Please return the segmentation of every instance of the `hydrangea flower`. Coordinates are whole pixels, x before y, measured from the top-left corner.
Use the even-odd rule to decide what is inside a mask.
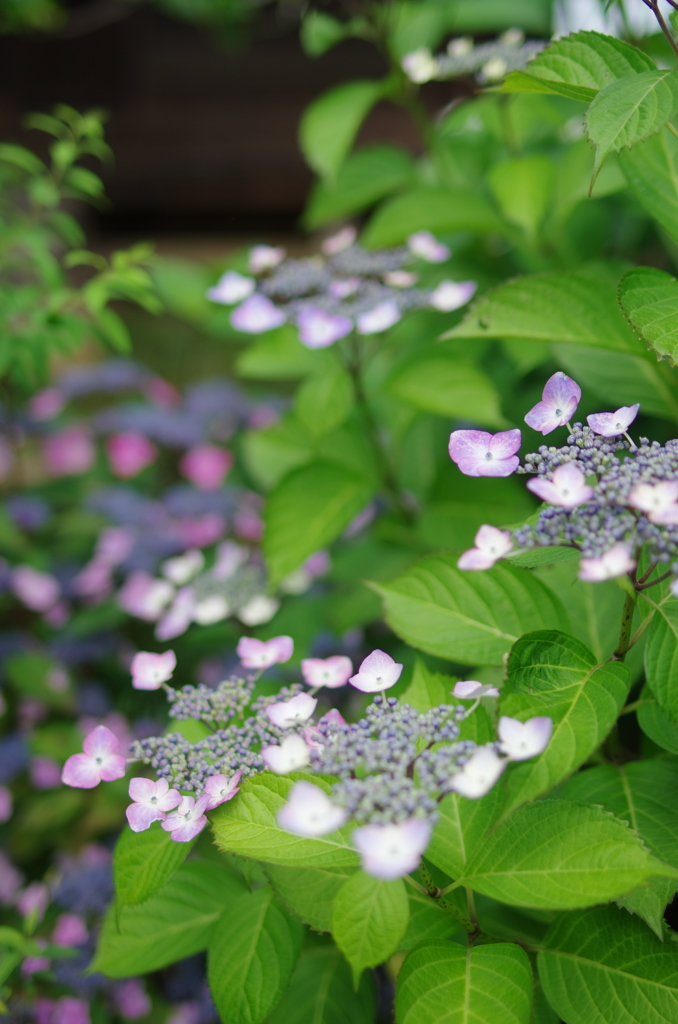
[[[491,434],[485,431],[464,429],[451,432],[449,443],[449,453],[451,458],[465,475],[478,477],[482,476],[499,477],[509,476],[518,468],[519,460],[516,454],[521,444],[521,430],[515,429]]]
[[[220,278],[216,285],[207,290],[207,298],[214,302],[227,305],[231,305],[241,302],[249,297],[255,289],[256,282],[253,278],[247,277],[233,270],[227,270]]]
[[[136,1020],[146,1016],[151,1012],[152,1003],[142,982],[136,978],[130,978],[120,983],[115,989],[115,1002],[120,1015],[126,1020]]]
[[[417,84],[423,84],[434,79],[437,75],[439,70],[437,61],[429,48],[425,47],[421,47],[405,55],[401,60],[401,66],[410,80]]]
[[[57,603],[61,594],[61,587],[58,580],[50,574],[41,572],[28,565],[21,565],[13,570],[11,578],[12,589],[17,598],[30,610],[38,612],[46,612]]]
[[[413,255],[430,263],[440,263],[445,261],[450,257],[451,253],[450,249],[438,240],[430,231],[422,230],[411,235],[407,240],[408,247]]]
[[[449,783],[449,789],[469,799],[478,799],[485,795],[492,788],[503,772],[508,762],[504,759],[500,758],[492,746],[483,746],[477,748],[461,769],[452,778]]]
[[[313,658],[303,659],[301,663],[302,674],[307,684],[313,687],[339,688],[347,683],[353,671],[353,666],[349,657],[338,655],[325,659]]]
[[[417,284],[420,276],[411,271],[403,270],[393,270],[395,271],[386,272],[383,276],[384,283],[392,287],[405,289],[410,288]]]
[[[678,479],[668,481],[661,481],[655,484],[645,483],[639,483],[630,492],[628,498],[629,504],[645,513],[651,522],[660,525],[678,525]]]
[[[134,656],[131,666],[132,684],[135,689],[146,690],[153,690],[158,689],[171,678],[177,663],[175,654],[172,649],[159,654],[148,652],[139,652]]]
[[[346,823],[348,816],[346,811],[331,801],[327,795],[318,786],[306,781],[297,781],[292,788],[287,801],[278,813],[277,820],[279,826],[289,832],[309,838],[323,836],[338,829]]]
[[[42,451],[43,459],[48,472],[55,477],[74,475],[81,475],[89,470],[96,460],[96,449],[89,432],[86,428],[74,426],[49,436],[44,441]]]
[[[395,824],[372,824],[356,828],[352,835],[352,842],[361,855],[361,865],[364,871],[383,880],[394,880],[412,872],[418,867],[421,856],[429,844],[431,833],[431,824],[424,819],[410,818]]]
[[[164,821],[166,813],[177,807],[182,801],[182,795],[175,789],[170,789],[167,780],[162,778],[156,782],[146,778],[139,777],[130,780],[129,789],[129,795],[134,802],[126,808],[126,815],[130,828],[135,832],[145,831],[157,820]]]
[[[489,697],[499,697],[499,690],[495,687],[472,680],[464,680],[456,683],[452,691],[453,696],[462,699],[475,699],[486,696]]]
[[[214,594],[196,602],[193,611],[193,620],[200,625],[207,626],[223,620],[230,614],[231,608],[226,598],[221,594]]]
[[[250,273],[259,274],[276,267],[285,259],[286,251],[283,247],[274,247],[262,244],[254,246],[250,250],[248,258]]]
[[[294,644],[291,637],[283,635],[267,641],[262,641],[255,638],[242,637],[239,641],[237,647],[237,653],[243,665],[247,668],[263,670],[275,664],[284,663],[290,660],[293,654]]]
[[[343,228],[333,235],[325,239],[321,244],[321,249],[324,254],[328,256],[332,256],[344,251],[356,242],[357,234],[356,227],[348,225]]]
[[[162,574],[175,585],[180,587],[187,583],[204,568],[205,561],[204,556],[199,549],[193,548],[178,556],[165,560],[161,565]]]
[[[38,882],[31,882],[23,891],[19,896],[16,903],[17,909],[23,917],[28,917],[33,915],[38,923],[43,918],[50,900],[49,889],[44,883]]]
[[[268,768],[277,774],[285,774],[302,769],[310,763],[310,750],[302,737],[295,733],[287,736],[281,741],[280,745],[271,745],[264,747],[261,751],[261,757]]]
[[[537,716],[524,722],[505,716],[500,716],[498,724],[498,732],[501,752],[507,756],[510,761],[522,761],[541,754],[546,748],[550,740],[553,728],[553,722],[551,718],[544,716]]]
[[[347,317],[330,313],[320,308],[306,307],[299,312],[297,319],[299,330],[299,340],[306,347],[310,349],[324,348],[330,346],[351,332],[353,325],[352,321]]]
[[[359,334],[370,335],[383,332],[398,322],[401,318],[401,314],[396,304],[390,300],[385,300],[370,310],[360,314],[357,318],[357,330]]]
[[[117,596],[118,605],[130,614],[145,621],[153,622],[158,620],[166,606],[172,599],[175,593],[174,587],[166,580],[157,579],[142,571],[137,571],[129,575]]]
[[[100,725],[87,735],[83,744],[83,752],[73,755],[67,759],[62,772],[62,782],[72,787],[88,789],[93,788],[103,781],[111,781],[124,777],[126,770],[126,759],[118,753],[120,744],[117,738],[107,727]]]
[[[157,456],[157,448],[144,435],[130,432],[125,432],[112,435],[107,439],[105,446],[107,455],[112,473],[121,479],[129,479],[135,477],[145,468],[153,463]]]
[[[567,424],[574,414],[581,398],[581,389],[576,382],[559,370],[549,378],[543,390],[542,399],[525,415],[525,421],[529,426],[545,435],[559,427]]]
[[[163,829],[172,833],[171,839],[178,842],[189,842],[203,830],[208,820],[204,813],[211,799],[207,794],[197,799],[190,796],[184,796],[175,811],[167,815],[161,823]]]
[[[586,484],[584,474],[575,463],[569,462],[556,468],[551,481],[541,476],[529,480],[527,484],[528,489],[544,501],[567,509],[571,509],[591,501],[594,495],[593,488]]]
[[[285,322],[285,314],[265,296],[255,292],[231,313],[230,319],[231,323],[236,329],[246,333],[259,334],[280,326]]]
[[[360,666],[358,673],[349,678],[349,682],[355,687],[363,692],[370,693],[379,692],[390,688],[398,681],[403,669],[403,665],[395,662],[390,656],[381,650],[377,649],[364,659]]]
[[[266,715],[273,724],[279,728],[284,729],[302,724],[310,718],[317,705],[318,701],[307,693],[303,692],[287,701],[273,704],[266,707]]]
[[[232,799],[239,791],[239,783],[243,772],[237,771],[230,778],[223,774],[212,775],[207,781],[205,787],[205,794],[208,798],[206,809],[211,810]]]
[[[449,280],[444,280],[432,291],[429,300],[432,307],[442,312],[451,312],[461,307],[470,301],[477,288],[476,282],[470,281],[456,282]]]
[[[485,570],[491,568],[496,562],[510,552],[513,546],[510,531],[503,531],[485,523],[479,529],[475,537],[475,547],[464,552],[460,557],[457,563],[458,568],[465,570]]]
[[[628,546],[620,542],[610,548],[599,557],[587,557],[580,560],[579,579],[586,582],[600,582],[622,576],[631,571],[635,568],[636,563]]]
[[[87,927],[83,918],[78,915],[70,913],[61,913],[58,918],[50,940],[56,945],[67,947],[77,946],[82,945],[87,942],[89,935]]]
[[[184,633],[192,623],[196,604],[195,592],[192,587],[186,586],[177,591],[172,604],[157,624],[155,631],[155,638],[164,643]]]
[[[218,490],[222,485],[225,478],[233,466],[234,460],[229,450],[212,445],[205,444],[194,447],[185,454],[180,462],[180,468],[182,475],[192,483],[198,490],[209,492]]]
[[[595,433],[605,437],[614,437],[624,434],[635,419],[639,410],[639,402],[629,407],[621,407],[612,413],[600,413],[587,416],[587,422]]]

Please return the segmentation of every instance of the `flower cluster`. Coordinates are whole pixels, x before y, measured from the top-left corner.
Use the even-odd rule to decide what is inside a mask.
[[[525,41],[524,33],[518,29],[509,29],[496,40],[476,45],[471,37],[458,37],[451,40],[445,53],[435,55],[425,46],[404,55],[401,64],[410,81],[420,84],[433,80],[445,80],[464,76],[475,75],[481,83],[499,82],[510,70],[522,70],[547,44],[539,41]]]
[[[449,449],[451,458],[465,474],[476,476],[507,476],[515,472],[531,475],[526,487],[545,503],[534,520],[512,532],[484,524],[476,534],[475,547],[464,553],[458,562],[460,569],[485,570],[514,550],[567,544],[582,553],[579,575],[583,581],[598,582],[634,572],[643,550],[652,566],[664,565],[674,593],[678,595],[678,438],[662,444],[640,436],[636,443],[628,432],[638,413],[639,404],[587,416],[587,424],[570,423],[582,395],[579,385],[560,371],[548,380],[541,400],[525,417],[527,424],[545,435],[565,425],[569,433],[562,447],[542,445],[537,451],[526,455],[521,467],[517,452],[521,444],[521,431],[516,429],[493,435],[476,430],[457,430],[451,434]]]
[[[236,306],[231,315],[231,323],[236,329],[247,333],[258,334],[289,322],[297,325],[301,343],[311,349],[328,347],[354,331],[361,335],[371,335],[383,332],[398,322],[407,310],[429,306],[447,312],[462,307],[475,292],[476,283],[441,280],[434,289],[417,287],[420,275],[410,267],[417,260],[435,264],[446,262],[451,251],[427,231],[417,232],[409,238],[407,247],[373,252],[363,249],[356,241],[356,229],[347,227],[323,243],[323,255],[304,259],[287,258],[284,249],[256,245],[249,253],[250,277],[228,270],[206,294],[213,302]]]

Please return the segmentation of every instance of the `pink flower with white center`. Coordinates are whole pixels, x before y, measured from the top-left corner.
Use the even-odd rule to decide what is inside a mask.
[[[532,478],[527,482],[527,488],[533,493],[544,501],[569,510],[588,502],[593,498],[594,492],[592,487],[586,484],[584,474],[574,462],[569,462],[557,467],[553,474],[552,480],[540,476]]]
[[[357,232],[355,226],[348,225],[343,228],[333,235],[325,239],[321,244],[321,251],[326,255],[330,256],[338,254],[353,245],[357,237]]]
[[[453,696],[462,699],[476,699],[482,697],[499,697],[499,690],[495,687],[472,680],[464,680],[456,683],[452,691]]]
[[[346,823],[348,816],[346,811],[332,802],[328,796],[317,785],[304,781],[297,781],[292,788],[287,801],[277,814],[277,822],[280,827],[291,833],[308,838],[323,836],[340,828]]]
[[[391,687],[399,680],[404,665],[395,662],[390,656],[377,648],[361,664],[357,674],[349,678],[349,682],[355,687],[363,692],[371,693],[382,691]]]
[[[284,259],[287,251],[282,247],[273,247],[266,245],[256,245],[250,250],[248,259],[250,272],[256,274],[272,269],[279,265]]]
[[[303,678],[308,685],[315,687],[339,688],[347,683],[353,672],[353,666],[351,660],[345,656],[332,656],[326,659],[312,658],[302,660],[301,667]]]
[[[286,319],[284,312],[272,303],[266,296],[256,293],[248,298],[231,313],[230,320],[233,327],[245,333],[260,334],[278,327],[282,325]]]
[[[205,785],[205,795],[208,797],[207,810],[211,810],[232,799],[239,791],[239,783],[243,772],[237,771],[230,778],[223,774],[219,774],[209,777]]]
[[[297,324],[299,328],[299,340],[306,347],[310,349],[316,349],[328,347],[347,335],[353,328],[353,322],[347,317],[329,313],[323,309],[307,307],[301,310],[297,317]]]
[[[621,407],[612,413],[600,413],[587,416],[587,423],[595,433],[605,437],[614,437],[624,434],[635,419],[639,410],[639,402],[629,407]]]
[[[62,913],[58,918],[50,940],[56,945],[67,947],[79,946],[87,942],[89,935],[87,927],[84,921],[80,916],[69,913]]]
[[[144,469],[153,463],[157,456],[157,448],[142,434],[131,432],[123,432],[118,434],[111,435],[106,441],[105,446],[107,455],[112,473],[120,479],[130,479],[136,476]]]
[[[61,768],[57,761],[51,758],[43,756],[36,756],[31,759],[30,766],[30,773],[31,781],[35,788],[41,790],[54,788],[60,784],[61,778]]]
[[[122,563],[131,553],[135,539],[134,534],[128,527],[108,527],[103,530],[99,536],[96,547],[95,560],[100,563],[110,567],[114,567]]]
[[[637,484],[631,491],[628,498],[628,503],[646,514],[651,522],[660,525],[678,525],[678,479],[669,481],[663,481],[656,484],[642,483]]]
[[[449,280],[443,280],[431,293],[429,298],[430,306],[442,312],[450,312],[460,308],[470,301],[477,289],[477,284],[473,281],[456,282]]]
[[[11,818],[13,811],[13,799],[11,791],[5,786],[0,786],[0,823],[3,823],[7,821]]]
[[[234,460],[230,451],[211,445],[199,445],[187,452],[180,461],[180,471],[198,490],[209,492],[218,490],[222,485],[225,478],[233,466]]]
[[[148,652],[138,652],[134,657],[131,664],[132,684],[134,688],[142,690],[152,690],[159,689],[163,683],[167,682],[172,676],[177,663],[175,654],[172,649],[159,654]]]
[[[182,586],[187,583],[204,568],[205,560],[203,554],[199,549],[194,548],[187,551],[182,555],[165,560],[161,565],[161,570],[164,576],[177,586]]]
[[[547,748],[553,729],[553,722],[551,718],[544,716],[537,716],[524,722],[505,716],[500,716],[498,724],[498,732],[501,752],[507,756],[510,761],[522,761],[541,754]]]
[[[188,842],[198,835],[206,825],[208,820],[204,813],[209,803],[209,796],[205,795],[196,800],[189,796],[183,797],[176,810],[165,818],[160,824],[163,829],[172,833],[172,839],[177,842]]]
[[[578,576],[580,580],[587,582],[600,582],[619,577],[635,569],[636,563],[632,556],[631,549],[625,544],[621,542],[614,545],[598,558],[590,557],[581,559]]]
[[[521,444],[521,432],[518,428],[493,434],[478,430],[455,430],[450,436],[448,449],[451,458],[465,475],[477,477],[504,477],[510,475],[518,468],[519,460],[516,454]]]
[[[61,587],[58,581],[54,576],[39,571],[27,565],[22,565],[13,570],[11,578],[11,587],[16,597],[30,610],[45,613],[60,599]]]
[[[299,734],[294,733],[285,737],[279,745],[270,745],[261,749],[261,756],[268,769],[277,774],[283,775],[306,767],[310,761],[310,749]]]
[[[126,1020],[136,1020],[149,1014],[152,1008],[152,1003],[140,979],[132,978],[122,982],[116,987],[114,999],[120,1015]]]
[[[88,789],[93,788],[103,781],[111,781],[124,777],[126,770],[126,759],[118,753],[120,744],[117,738],[107,727],[100,725],[87,735],[83,744],[84,752],[73,755],[67,759],[62,772],[62,783],[73,787]]]
[[[408,874],[417,868],[423,853],[429,844],[431,833],[431,825],[426,820],[411,818],[396,824],[373,824],[356,828],[352,835],[352,842],[361,855],[361,866],[365,872],[383,880],[394,880]]]
[[[469,799],[477,799],[482,797],[492,788],[503,772],[508,762],[498,756],[495,750],[490,746],[482,746],[477,748],[460,770],[453,776],[448,785],[449,789]]]
[[[58,477],[72,475],[80,475],[88,471],[93,465],[96,459],[96,449],[88,430],[80,427],[72,427],[47,437],[43,444],[42,452],[45,465],[51,476]]]
[[[302,692],[287,701],[273,704],[266,707],[266,715],[273,724],[279,728],[285,729],[299,725],[307,721],[312,715],[317,705],[317,699],[312,697],[308,693]]]
[[[545,435],[559,427],[567,424],[574,414],[581,398],[581,389],[573,380],[560,370],[549,378],[543,390],[542,399],[527,414],[524,419],[529,426]]]
[[[398,322],[401,318],[401,313],[396,304],[390,300],[385,300],[367,312],[357,315],[357,332],[362,335],[370,335],[383,332]]]
[[[255,279],[241,275],[238,271],[230,270],[223,274],[215,286],[208,289],[206,293],[208,299],[216,303],[231,305],[241,302],[249,297],[254,291],[256,284]]]
[[[135,832],[146,831],[155,820],[164,821],[166,813],[177,807],[182,801],[181,793],[174,789],[170,789],[167,780],[162,778],[156,782],[141,776],[130,780],[128,793],[134,802],[126,808],[126,816],[131,829]]]
[[[184,587],[177,591],[173,603],[157,624],[154,636],[161,642],[165,642],[182,634],[188,629],[192,622],[196,605],[196,599],[195,592],[192,587]]]
[[[275,664],[281,664],[290,660],[293,654],[294,644],[292,637],[283,635],[267,641],[262,641],[255,638],[243,637],[239,640],[237,647],[237,653],[244,667],[263,670]]]
[[[48,888],[45,884],[38,882],[32,882],[20,893],[16,903],[17,908],[20,914],[24,917],[34,916],[37,922],[41,921],[44,916],[45,912],[50,901]]]
[[[51,1024],[91,1024],[91,1020],[88,1003],[83,1000],[72,997],[66,996],[59,999],[56,1003],[52,1013]]]
[[[430,263],[440,263],[445,261],[451,256],[451,250],[437,239],[430,231],[422,230],[411,235],[407,240],[408,247],[413,255]]]
[[[65,397],[55,388],[47,388],[33,395],[29,403],[29,413],[32,419],[41,422],[51,420],[61,412],[65,405]]]
[[[464,552],[460,557],[457,563],[458,568],[465,570],[483,570],[491,568],[496,561],[504,557],[513,547],[510,531],[503,531],[490,525],[485,524],[480,527],[475,537],[475,547]]]
[[[385,284],[391,287],[400,288],[409,288],[414,286],[419,280],[419,275],[413,272],[404,270],[397,270],[388,272],[383,275],[383,279]]]
[[[153,622],[158,620],[164,609],[174,596],[175,592],[174,588],[167,580],[157,579],[142,571],[136,571],[129,575],[117,595],[117,601],[121,608],[130,614],[145,621]]]
[[[328,288],[330,295],[337,299],[344,299],[355,294],[360,286],[360,279],[356,277],[348,277],[350,278],[337,279],[331,282]]]

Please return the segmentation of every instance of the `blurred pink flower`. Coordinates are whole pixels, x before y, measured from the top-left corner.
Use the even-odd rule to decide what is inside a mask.
[[[108,564],[94,559],[85,565],[81,571],[75,576],[72,582],[73,589],[77,595],[93,603],[100,603],[110,594],[113,588],[113,580],[111,568]]]
[[[212,544],[224,535],[226,523],[223,517],[216,513],[208,513],[198,517],[187,517],[175,521],[176,529],[185,548],[202,548]]]
[[[357,320],[357,332],[362,335],[370,335],[383,332],[398,322],[401,318],[401,313],[396,304],[390,300],[385,300],[380,303],[370,310],[358,315]]]
[[[44,622],[53,629],[61,629],[68,622],[71,612],[71,606],[66,600],[59,601],[44,613]]]
[[[500,716],[497,729],[500,742],[500,750],[512,761],[522,761],[541,754],[546,748],[550,740],[553,728],[552,718],[545,716],[534,717],[523,722],[506,716]]]
[[[51,758],[39,755],[32,758],[30,764],[30,772],[31,780],[36,789],[49,789],[54,788],[60,784],[61,780],[61,767],[58,762]]]
[[[96,561],[111,567],[117,566],[125,560],[131,552],[134,545],[135,537],[133,532],[129,527],[106,527],[99,535],[96,547],[95,556]]]
[[[333,235],[326,238],[321,244],[321,251],[326,255],[330,256],[338,254],[353,245],[357,237],[357,229],[352,225],[347,225]]]
[[[323,309],[306,307],[300,311],[297,317],[297,323],[299,330],[299,341],[306,347],[310,349],[318,349],[330,346],[350,333],[353,328],[353,322],[347,317],[329,313]]]
[[[579,579],[586,582],[600,582],[622,576],[635,568],[636,562],[629,547],[621,542],[614,545],[597,558],[587,557],[581,559],[579,571]]]
[[[408,247],[413,255],[430,263],[440,263],[446,261],[449,257],[451,253],[449,248],[442,243],[429,231],[425,230],[421,230],[409,236],[407,243]]]
[[[59,599],[61,592],[60,584],[54,576],[39,571],[28,565],[21,565],[13,570],[11,578],[11,587],[16,597],[28,608],[33,611],[42,612],[48,611]]]
[[[44,421],[51,420],[62,411],[66,403],[65,396],[56,388],[46,388],[34,395],[29,402],[28,410],[31,418],[37,421]]]
[[[300,734],[292,733],[284,737],[279,745],[270,745],[261,749],[261,757],[268,768],[275,773],[281,775],[304,768],[310,763],[310,748]]]
[[[233,465],[233,456],[229,450],[206,444],[195,447],[187,452],[181,460],[180,465],[181,473],[201,491],[215,491],[221,487],[226,476]]]
[[[165,642],[182,634],[187,630],[193,621],[193,617],[196,605],[196,598],[194,588],[187,586],[177,590],[173,603],[158,622],[155,631],[155,636],[160,642]]]
[[[0,904],[7,906],[14,903],[19,889],[23,882],[23,875],[14,866],[9,860],[5,853],[0,850]]]
[[[277,814],[277,821],[279,826],[289,832],[309,838],[319,837],[334,831],[344,825],[348,817],[346,810],[334,804],[322,789],[310,782],[298,781],[292,787],[287,802]]]
[[[83,1000],[66,996],[57,1001],[52,1014],[51,1024],[91,1024],[91,1020],[88,1003]]]
[[[52,943],[56,945],[69,947],[81,945],[88,941],[89,933],[86,924],[82,917],[71,913],[61,913],[57,920],[51,938]]]
[[[158,377],[153,377],[150,381],[143,386],[143,391],[150,402],[161,408],[167,409],[176,406],[181,400],[181,394],[174,385],[162,378]]]
[[[275,703],[266,707],[266,714],[271,723],[281,729],[293,727],[305,722],[311,717],[318,703],[316,698],[311,697],[308,693],[302,692],[286,701]]]
[[[33,974],[39,972],[43,972],[49,970],[51,962],[49,957],[33,955],[25,957],[21,965],[21,973],[24,977],[28,977]],[[47,942],[41,938],[35,939],[36,944],[42,949],[47,948]]]
[[[231,325],[244,333],[259,334],[278,327],[284,323],[286,318],[284,312],[263,295],[259,294],[253,294],[240,305],[234,309],[230,316]]]
[[[457,682],[452,691],[453,696],[462,699],[475,699],[486,696],[489,697],[497,697],[501,694],[497,688],[487,684],[483,684],[475,680],[463,680]]]
[[[122,982],[116,987],[114,997],[116,1005],[121,1016],[126,1020],[136,1020],[149,1014],[152,1008],[152,1004],[143,984],[139,979],[131,978]]]
[[[455,282],[450,280],[446,280],[439,283],[431,293],[429,300],[432,307],[442,312],[452,312],[469,302],[476,290],[477,286],[476,282],[472,281]]]
[[[154,578],[144,571],[136,571],[129,575],[117,595],[118,604],[131,615],[149,622],[157,621],[163,611],[174,595],[175,591],[173,586],[166,580]]]
[[[227,305],[232,305],[242,301],[250,296],[256,287],[256,283],[253,278],[244,276],[233,270],[228,270],[221,276],[216,285],[208,289],[206,294],[209,301]]]
[[[138,777],[130,780],[129,789],[129,795],[134,802],[126,808],[126,816],[131,829],[135,832],[146,831],[154,821],[165,819],[166,813],[177,807],[182,802],[182,796],[177,790],[169,788],[167,780],[162,778],[156,782],[146,778]]]
[[[67,785],[77,788],[91,789],[103,781],[111,781],[123,777],[126,771],[126,759],[119,754],[119,742],[112,732],[104,726],[99,726],[86,737],[83,744],[84,753],[72,755],[65,763],[62,774],[62,781]]]
[[[284,259],[287,251],[282,247],[274,247],[262,244],[253,246],[250,250],[249,255],[249,269],[251,273],[258,274],[266,270],[272,269],[281,263]]]
[[[167,682],[172,676],[177,663],[176,656],[172,649],[159,654],[148,652],[139,652],[135,655],[131,665],[132,679],[132,686],[137,689],[146,690],[152,690],[159,689],[163,683]]]
[[[49,436],[45,440],[43,444],[43,458],[48,472],[55,477],[83,474],[91,468],[96,460],[96,448],[89,432],[86,428],[75,426]]]
[[[485,570],[492,567],[496,561],[504,557],[513,547],[510,531],[503,531],[490,525],[484,524],[479,529],[475,537],[475,547],[464,552],[458,560],[457,565],[460,570]]]
[[[237,646],[237,653],[243,665],[247,668],[263,670],[277,663],[284,663],[290,660],[293,654],[294,644],[291,637],[282,635],[263,642],[255,638],[241,637]]]
[[[500,758],[492,746],[481,746],[476,749],[458,772],[454,774],[448,785],[449,789],[469,799],[478,799],[485,795],[494,785],[504,770],[508,762],[504,759]]]
[[[431,824],[423,819],[410,818],[395,824],[375,824],[363,826],[355,829],[352,835],[352,842],[361,855],[361,866],[365,872],[383,880],[393,880],[408,874],[416,869],[429,842],[431,834]]]
[[[13,811],[13,801],[12,792],[5,786],[0,786],[0,823],[3,823],[7,821],[11,818]]]
[[[37,922],[41,921],[49,903],[49,892],[48,888],[45,884],[38,882],[32,882],[20,893],[16,903],[17,908],[24,918],[35,914]]]
[[[518,428],[493,434],[478,430],[455,430],[449,437],[449,456],[465,475],[477,477],[485,476],[500,477],[511,475],[519,466],[519,459],[516,454],[521,444],[521,433]]]
[[[337,688],[346,684],[353,672],[353,666],[351,660],[345,656],[337,655],[323,659],[315,658],[303,659],[301,663],[302,674],[306,683],[313,687]]]
[[[144,469],[153,463],[157,457],[157,448],[144,435],[131,432],[125,432],[109,436],[104,444],[112,473],[120,479],[129,479],[135,477]]]

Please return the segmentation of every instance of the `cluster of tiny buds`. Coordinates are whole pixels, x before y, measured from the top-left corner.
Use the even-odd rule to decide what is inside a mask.
[[[474,548],[463,553],[457,565],[464,570],[490,569],[496,561],[520,549],[566,545],[581,552],[579,578],[587,582],[598,582],[630,574],[635,584],[635,570],[642,553],[646,553],[652,570],[638,584],[646,587],[673,575],[671,590],[678,597],[678,438],[663,444],[641,436],[636,443],[628,432],[640,409],[638,404],[588,416],[586,425],[571,422],[582,394],[577,383],[559,371],[546,382],[541,400],[525,417],[527,424],[544,435],[566,425],[569,433],[563,447],[543,445],[525,456],[522,467],[517,454],[522,439],[520,430],[515,429],[492,435],[483,431],[457,430],[450,437],[449,454],[464,474],[475,476],[508,476],[515,472],[532,476],[526,487],[544,502],[534,521],[511,531],[484,524],[476,535]],[[645,582],[659,563],[668,568],[665,574]]]
[[[132,831],[143,831],[157,820],[176,842],[190,842],[208,823],[207,813],[235,797],[242,779],[266,771],[283,776],[296,771],[333,778],[324,785],[297,781],[277,814],[279,827],[305,837],[324,836],[351,821],[357,826],[351,835],[365,870],[381,878],[397,878],[416,868],[438,816],[437,804],[449,792],[476,799],[492,788],[510,760],[522,760],[542,753],[549,741],[553,722],[548,718],[533,718],[524,723],[501,716],[498,725],[498,741],[481,746],[459,739],[461,725],[484,698],[498,698],[499,690],[472,680],[457,682],[452,695],[473,704],[441,704],[423,713],[385,693],[399,681],[403,666],[381,650],[372,651],[354,674],[352,661],[344,656],[302,660],[302,672],[308,691],[299,682],[281,687],[276,695],[253,698],[255,684],[262,671],[292,658],[294,642],[286,635],[266,641],[242,637],[237,648],[244,672],[213,689],[203,686],[175,689],[168,685],[176,666],[175,652],[138,652],[131,665],[134,688],[167,690],[172,717],[198,719],[214,731],[193,743],[177,732],[134,742],[129,761],[141,761],[156,770],[157,782],[143,776],[130,780],[127,818]],[[84,789],[125,776],[128,763],[113,732],[101,724],[84,739],[83,752],[69,757],[61,777],[66,784]],[[374,697],[361,720],[349,724],[335,708],[313,721],[319,687],[335,689],[348,684]]]

